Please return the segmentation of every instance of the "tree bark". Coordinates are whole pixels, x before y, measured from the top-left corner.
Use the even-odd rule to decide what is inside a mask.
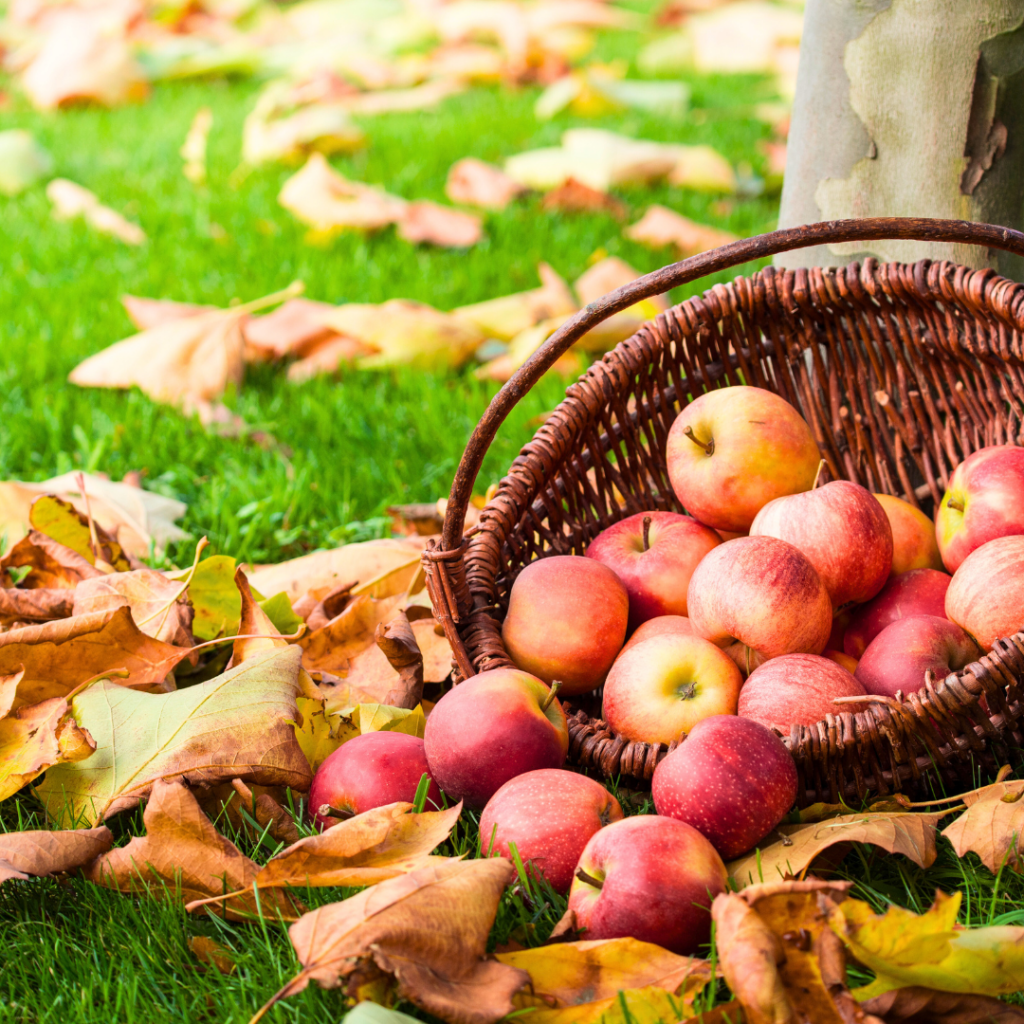
[[[779,222],[781,228],[836,218],[882,215],[947,217],[994,223],[1020,229],[1024,224],[1024,0],[808,0]],[[871,254],[882,260],[950,259],[975,268],[990,266],[1013,279],[1024,279],[1024,260],[1008,254],[949,243],[893,241],[815,247],[780,255],[775,262],[784,267],[840,265]]]

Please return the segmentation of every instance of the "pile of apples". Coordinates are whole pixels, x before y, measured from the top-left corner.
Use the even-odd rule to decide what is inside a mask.
[[[459,800],[480,811],[481,853],[518,854],[531,872],[564,893],[588,939],[630,936],[689,954],[709,940],[711,899],[726,887],[725,861],[751,850],[777,827],[797,799],[798,771],[779,735],[880,698],[894,701],[973,661],[1024,625],[1024,449],[1010,445],[982,448],[957,467],[934,521],[907,502],[843,481],[820,484],[822,461],[809,426],[788,402],[766,390],[737,385],[704,394],[680,412],[667,438],[666,460],[672,489],[689,515],[654,511],[633,515],[598,533],[583,556],[551,556],[524,567],[512,587],[502,637],[516,667],[483,672],[446,693],[428,715],[424,739],[383,732],[353,739],[325,761],[312,785],[311,807],[327,804],[354,813],[413,795],[424,772],[432,779],[428,801]],[[603,685],[603,717],[623,739],[674,746],[656,768],[651,789],[657,814],[624,818],[620,804],[600,783],[563,768],[568,748],[566,717],[557,696],[580,696]]]

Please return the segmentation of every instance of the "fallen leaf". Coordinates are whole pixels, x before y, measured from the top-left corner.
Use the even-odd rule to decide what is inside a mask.
[[[191,951],[201,963],[211,966],[224,975],[229,976],[235,972],[237,966],[232,957],[232,951],[226,946],[207,936],[193,936],[189,941],[189,947]]]
[[[17,195],[51,173],[53,166],[53,160],[49,153],[37,142],[32,134],[22,129],[9,129],[0,132],[0,194],[11,197]]]
[[[386,90],[355,94],[340,101],[350,113],[366,116],[384,113],[427,109],[435,106],[445,99],[464,91],[465,84],[450,80],[434,80],[411,88]]]
[[[669,184],[679,187],[704,192],[735,194],[737,186],[736,174],[728,160],[711,146],[703,145],[693,146],[675,145],[671,148],[676,155],[676,163],[668,177]]]
[[[0,620],[8,624],[15,623],[34,623],[50,621],[67,617],[72,614],[73,604],[72,592],[64,588],[46,589],[23,589],[0,589]]]
[[[663,206],[653,204],[645,213],[640,221],[624,230],[623,235],[631,240],[656,248],[672,245],[683,254],[694,255],[736,241],[738,236],[706,225],[699,224]]]
[[[31,877],[42,877],[73,870],[90,862],[110,849],[113,843],[113,835],[105,825],[90,829],[52,831],[40,830],[13,832],[0,832],[0,885],[11,879],[27,879]]]
[[[39,531],[32,530],[12,547],[0,560],[0,569],[7,571],[14,569],[28,569],[17,586],[23,590],[65,590],[69,598],[79,582],[105,575],[81,555]]]
[[[530,1007],[529,1018],[537,1024],[608,1024],[617,1019],[624,1002],[634,1024],[652,1024],[656,1021],[672,1019],[704,989],[714,976],[708,961],[676,955],[655,945],[628,938],[563,943],[495,955],[498,962],[526,971],[530,977],[529,990],[515,995],[512,999],[519,1010]]]
[[[434,617],[414,620],[411,625],[423,658],[423,675],[425,683],[440,683],[447,679],[452,670],[453,654],[451,646],[442,630],[438,632],[440,625]]]
[[[641,276],[640,272],[618,257],[608,256],[591,265],[574,283],[573,287],[582,305],[586,306],[611,292],[632,282]],[[665,296],[660,295],[644,300],[630,308],[644,314],[649,319],[668,308],[668,302]]]
[[[86,871],[86,877],[96,884],[128,894],[146,893],[157,898],[180,899],[186,903],[224,893],[240,893],[224,904],[225,916],[237,920],[262,912],[273,918],[279,910],[288,917],[293,917],[295,908],[281,892],[261,894],[259,902],[249,889],[260,868],[227,839],[219,834],[190,791],[179,782],[156,779],[153,784],[143,816],[146,835],[133,837],[126,846],[111,850],[92,863]]]
[[[288,647],[288,642],[280,634],[265,612],[257,604],[242,568],[238,567],[235,572],[234,580],[240,595],[241,605],[240,618],[238,630],[240,638],[234,641],[231,665],[236,667],[262,651]]]
[[[515,197],[523,192],[524,188],[503,172],[499,167],[474,158],[465,158],[454,163],[449,171],[444,192],[452,202],[497,210],[504,209]]]
[[[352,987],[370,967],[394,977],[400,997],[453,1024],[489,1024],[513,1011],[512,995],[529,979],[525,972],[485,959],[487,938],[495,919],[501,894],[516,872],[509,861],[495,858],[465,861],[454,859],[431,863],[366,890],[342,902],[330,904],[304,915],[288,932],[303,970],[254,1017],[253,1024],[277,1001],[302,991],[315,979],[323,988]]]
[[[482,239],[482,225],[479,217],[431,202],[422,200],[408,203],[397,223],[399,237],[414,243],[428,243],[444,247],[469,248]]]
[[[376,628],[391,619],[400,603],[400,598],[374,599],[368,594],[361,594],[348,603],[343,612],[325,626],[301,638],[298,642],[303,652],[303,665],[307,671],[325,671],[338,675],[354,677],[348,681],[376,695],[380,702],[395,686],[396,674],[375,642]],[[366,654],[360,666],[353,664],[359,656]]]
[[[190,654],[190,649],[175,647],[145,636],[135,624],[127,607],[0,632],[0,676],[12,675],[23,669],[24,675],[17,687],[13,708],[40,703],[54,697],[63,697],[88,680],[121,670],[127,673],[126,677],[106,684],[116,688],[147,688],[159,693],[173,688],[173,682],[164,682],[178,662]]]
[[[195,185],[202,185],[206,183],[207,175],[206,158],[207,142],[213,121],[213,114],[208,106],[199,109],[194,117],[179,154],[184,162],[183,173],[186,178]]]
[[[1024,1007],[1009,1004],[988,996],[946,993],[920,987],[908,987],[888,992],[861,1004],[865,1012],[883,1018],[886,1024],[1021,1024],[1024,1020]]]
[[[195,636],[203,640],[237,634],[242,608],[240,593],[235,583],[236,561],[231,556],[215,555],[200,561],[189,581],[188,596],[194,610],[192,629]],[[170,579],[177,581],[187,577],[190,570],[186,569],[168,574]]]
[[[783,825],[778,828],[779,840],[727,864],[730,876],[741,886],[762,882],[769,883],[786,878],[801,877],[819,855],[836,844],[854,842],[868,843],[892,853],[901,853],[923,868],[930,867],[936,858],[936,835],[938,823],[944,815],[940,813],[867,813],[843,815],[825,821],[794,825]]]
[[[422,702],[424,680],[423,659],[415,634],[404,612],[399,612],[387,622],[379,624],[375,631],[375,643],[384,654],[390,666],[397,676],[395,685],[386,693],[382,704],[396,708],[413,710]]]
[[[146,235],[138,225],[128,221],[114,210],[102,204],[94,193],[75,183],[63,178],[54,178],[47,184],[46,193],[54,208],[54,216],[58,219],[65,220],[81,217],[92,227],[104,234],[108,234],[127,244],[140,245],[146,241]]]
[[[312,778],[291,724],[295,717],[300,651],[290,647],[258,653],[239,667],[213,679],[173,693],[157,695],[144,694],[105,682],[94,684],[74,698],[71,711],[79,725],[90,732],[97,746],[94,754],[82,762],[54,767],[36,790],[51,816],[58,818],[70,812],[96,822],[135,805],[149,794],[156,781],[183,778],[194,784],[211,784],[235,778],[267,785],[285,785],[304,791]]]
[[[69,713],[68,702],[62,698],[53,698],[34,705],[20,708],[0,720],[0,800],[6,799],[51,767],[59,763],[85,759],[95,750],[95,744],[87,731],[80,729]]]
[[[73,615],[82,615],[124,607],[128,607],[135,623],[145,635],[178,647],[193,647],[194,642],[191,626],[194,613],[182,583],[168,579],[164,574],[147,568],[126,572],[112,573],[82,581],[74,591]]]
[[[112,570],[125,571],[131,567],[119,543],[93,521],[91,529],[89,517],[70,502],[53,495],[42,495],[33,502],[29,510],[29,522],[34,529],[75,552],[96,568],[99,560],[106,564],[106,571]]]
[[[945,894],[938,890],[932,907],[921,915],[894,905],[889,907],[884,915],[876,915],[868,904],[855,900],[846,900],[831,910],[828,923],[846,945],[855,959],[875,973],[875,979],[868,985],[853,992],[856,998],[863,1001],[900,987],[919,986],[943,991],[994,996],[1019,992],[1024,974],[1024,927],[1004,926],[965,928],[956,924],[963,893]]]
[[[291,844],[297,842],[301,837],[292,815],[268,792],[254,792],[239,779],[233,779],[232,787],[241,805],[253,818],[260,828],[266,829],[268,834],[276,841]],[[259,791],[265,787],[256,787]]]
[[[547,193],[542,203],[542,209],[564,212],[587,212],[602,211],[616,218],[623,218],[626,214],[626,207],[622,202],[601,191],[592,188],[570,176],[561,185]]]
[[[964,794],[961,798],[968,808],[941,833],[950,841],[958,857],[963,858],[967,852],[974,852],[991,872],[996,873],[1005,865],[1018,872],[1022,867],[1020,855],[1024,845],[1024,781],[1013,780],[1006,782],[999,782]]]
[[[124,293],[120,300],[133,324],[142,331],[161,324],[207,312],[213,311],[216,307],[178,302],[173,300],[145,298]]]
[[[336,337],[333,331],[323,323],[323,316],[336,308],[328,303],[319,302],[299,297],[289,300],[271,313],[249,319],[244,326],[244,335],[247,346],[266,358],[281,359],[290,356],[304,357],[325,341]]]
[[[321,374],[333,374],[346,365],[353,365],[362,357],[372,355],[374,350],[355,339],[343,337],[332,332],[313,347],[306,356],[289,366],[286,378],[292,383],[301,383]]]
[[[359,726],[337,709],[328,711],[325,700],[298,696],[297,701],[297,713],[293,723],[297,741],[310,768],[311,773],[315,773],[326,758],[348,740],[360,734]]]

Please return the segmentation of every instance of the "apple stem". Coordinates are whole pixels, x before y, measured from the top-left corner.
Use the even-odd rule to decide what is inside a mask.
[[[703,449],[709,457],[714,451],[714,442],[713,438],[707,443],[700,441],[694,434],[692,427],[687,426],[683,432],[691,441]]]
[[[826,463],[825,459],[821,459],[819,463],[814,481],[812,486],[812,490],[816,489],[821,485],[823,476],[827,476]]]
[[[600,890],[603,886],[603,882],[588,874],[582,867],[578,867],[575,873],[575,877],[581,881],[594,887]]]
[[[650,549],[649,536],[650,526],[652,521],[652,517],[648,515],[643,518],[643,551],[646,552]]]
[[[325,803],[318,808],[317,814],[322,817],[337,818],[341,820],[346,820],[355,816],[352,811],[339,809]]]
[[[554,680],[551,685],[550,690],[541,705],[541,711],[546,712],[554,700],[558,692],[563,685],[561,680]]]
[[[681,699],[687,700],[695,698],[696,692],[696,687],[695,683],[690,683],[681,687],[678,692]]]
[[[950,496],[946,503],[947,507],[948,507],[960,512],[964,511],[965,507],[962,501]]]

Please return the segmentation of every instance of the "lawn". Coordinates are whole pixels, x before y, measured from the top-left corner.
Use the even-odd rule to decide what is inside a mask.
[[[150,241],[137,250],[108,239],[80,224],[55,222],[41,186],[0,204],[0,321],[4,346],[0,390],[0,478],[41,479],[77,466],[121,478],[129,469],[143,472],[145,485],[189,503],[184,525],[194,536],[209,535],[213,549],[253,561],[277,561],[322,546],[383,534],[383,509],[395,502],[432,500],[445,495],[467,436],[497,386],[477,382],[470,372],[445,376],[409,371],[350,373],[295,386],[270,367],[249,373],[243,390],[227,399],[253,430],[274,436],[276,444],[220,437],[138,393],[83,391],[65,382],[78,360],[133,332],[117,298],[125,293],[221,305],[257,297],[301,278],[310,297],[333,302],[416,298],[443,309],[535,286],[535,265],[543,259],[572,281],[600,249],[647,272],[674,259],[624,240],[619,222],[603,214],[556,215],[531,196],[486,219],[486,241],[467,252],[411,246],[388,230],[371,237],[349,234],[315,246],[275,198],[291,169],[275,165],[238,175],[242,123],[260,83],[216,81],[159,86],[147,103],[109,111],[86,108],[45,115],[30,110],[11,82],[0,81],[11,101],[0,113],[0,126],[29,128],[56,158],[56,173],[84,185],[145,229]],[[273,921],[239,925],[185,915],[179,902],[123,897],[86,883],[41,880],[0,888],[0,1022],[230,1022],[241,1024],[295,972],[296,962],[283,928]],[[757,143],[769,130],[752,116],[752,105],[773,95],[764,79],[693,79],[692,114],[680,124],[634,113],[584,122],[569,116],[539,123],[531,110],[539,90],[476,89],[425,112],[367,119],[368,149],[334,162],[345,173],[407,197],[441,200],[448,167],[464,155],[498,162],[515,152],[555,142],[565,128],[582,123],[609,127],[640,138],[714,144],[736,165],[763,166]],[[965,922],[1024,924],[1024,883],[1009,871],[994,879],[973,856],[960,862],[941,839],[939,862],[926,872],[901,859],[857,848],[841,866],[863,897],[924,910],[937,887],[965,892]],[[653,201],[745,236],[773,227],[777,203],[771,196],[716,205],[709,196],[662,187],[620,191],[633,222]],[[549,377],[517,407],[489,453],[478,489],[497,479],[535,428],[534,417],[557,404],[566,382]],[[564,908],[558,897],[512,892],[504,899],[494,939],[543,939]],[[183,177],[178,149],[198,107],[213,109],[208,188],[196,189]],[[342,1016],[341,996],[313,987],[270,1012],[267,1021],[337,1022]],[[192,935],[211,935],[233,950],[238,969],[229,977],[201,968],[187,946]],[[43,827],[34,802],[26,791],[0,806],[0,828]],[[638,40],[621,36],[600,39],[598,56],[631,56]],[[476,852],[477,834],[469,815],[450,844],[452,852]],[[342,898],[344,891],[320,889],[300,894],[310,908]],[[274,846],[249,834],[238,841],[262,862]],[[113,823],[119,837],[141,831],[140,811]],[[179,563],[188,559],[187,545],[168,554]]]

